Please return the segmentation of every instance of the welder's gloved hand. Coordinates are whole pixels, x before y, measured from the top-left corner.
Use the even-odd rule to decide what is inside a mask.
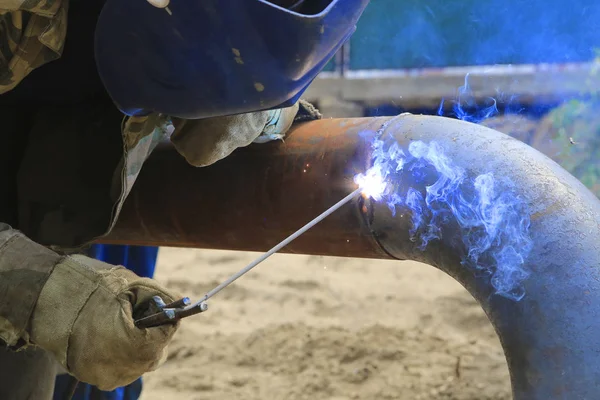
[[[102,390],[110,390],[129,384],[145,373],[159,367],[166,358],[168,344],[179,325],[171,325],[142,329],[135,327],[132,313],[141,306],[145,306],[152,296],[158,295],[167,303],[175,300],[174,296],[152,279],[139,277],[129,270],[83,256],[63,257],[30,240],[20,233],[11,229],[4,229],[0,234],[0,338],[12,347],[34,344],[52,353],[66,370],[80,380],[96,386]]]
[[[199,167],[210,165],[228,156],[237,148],[247,146],[253,143],[263,143],[275,140],[282,140],[294,122],[321,118],[320,113],[308,102],[301,100],[291,107],[236,115],[193,120],[173,119],[175,131],[171,137],[172,142],[179,153],[186,158],[189,164]]]
[[[170,325],[145,329],[135,327],[132,313],[136,308],[145,306],[152,296],[159,295],[167,304],[176,298],[151,279],[139,277],[134,273],[122,267],[118,267],[83,256],[73,256],[64,259],[56,265],[41,293],[31,319],[31,341],[54,354],[63,367],[80,380],[94,385],[105,391],[129,384],[145,373],[156,369],[166,360],[167,346],[179,325]]]

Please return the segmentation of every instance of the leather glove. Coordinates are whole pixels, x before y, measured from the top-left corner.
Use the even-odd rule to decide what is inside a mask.
[[[167,346],[179,324],[143,329],[134,326],[133,311],[145,305],[155,295],[161,296],[165,302],[172,302],[176,298],[151,279],[139,277],[129,270],[83,256],[63,257],[28,239],[20,233],[11,229],[0,232],[0,290],[0,304],[10,305],[5,307],[0,306],[0,337],[12,346],[19,342],[36,345],[52,353],[65,369],[81,381],[97,386],[100,390],[110,390],[129,384],[145,373],[156,369],[166,360]]]
[[[175,130],[171,137],[172,142],[179,153],[184,156],[189,164],[199,167],[210,165],[228,156],[237,148],[247,146],[253,143],[263,143],[275,140],[282,140],[294,122],[316,119],[321,118],[320,112],[308,102],[301,100],[292,106],[287,108],[235,115],[194,120],[172,119]]]

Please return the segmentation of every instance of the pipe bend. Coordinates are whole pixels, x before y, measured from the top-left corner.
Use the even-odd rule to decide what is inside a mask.
[[[369,226],[383,249],[396,258],[416,260],[435,266],[458,280],[480,303],[497,331],[509,365],[514,399],[597,399],[600,394],[600,202],[590,191],[553,161],[527,145],[491,129],[470,123],[438,117],[403,114],[385,123],[381,130],[375,133],[389,161],[392,147],[396,142],[406,155],[404,168],[388,177],[395,185],[392,192],[400,196],[391,207],[389,194],[383,201],[370,201]],[[415,231],[415,214],[420,218]],[[413,201],[407,200],[412,190]]]

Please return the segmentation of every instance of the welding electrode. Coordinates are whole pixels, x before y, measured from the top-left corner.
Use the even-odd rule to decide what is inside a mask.
[[[170,304],[166,306],[158,313],[140,319],[136,321],[136,325],[140,328],[147,328],[177,321],[177,320],[206,311],[208,307],[206,301],[215,295],[262,262],[286,246],[294,240],[310,229],[361,193],[362,189],[360,187],[348,195],[284,240],[220,284],[216,287],[205,294],[202,299],[195,303],[181,308],[173,308]]]

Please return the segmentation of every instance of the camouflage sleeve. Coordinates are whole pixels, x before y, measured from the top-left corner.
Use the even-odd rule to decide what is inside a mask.
[[[122,132],[124,148],[124,154],[122,167],[113,181],[113,195],[116,199],[115,212],[108,231],[109,232],[115,224],[123,204],[140,172],[143,164],[155,148],[160,142],[168,139],[173,131],[173,126],[170,118],[162,114],[153,113],[149,115],[141,117],[130,117],[125,119]],[[119,193],[115,197],[114,193]]]
[[[5,93],[17,86],[31,71],[61,56],[66,36],[67,24],[68,0],[0,0],[0,94]],[[29,40],[33,38],[38,40]]]
[[[40,15],[49,16],[53,16],[60,7],[62,0],[0,0],[0,10],[7,11],[25,11]]]

